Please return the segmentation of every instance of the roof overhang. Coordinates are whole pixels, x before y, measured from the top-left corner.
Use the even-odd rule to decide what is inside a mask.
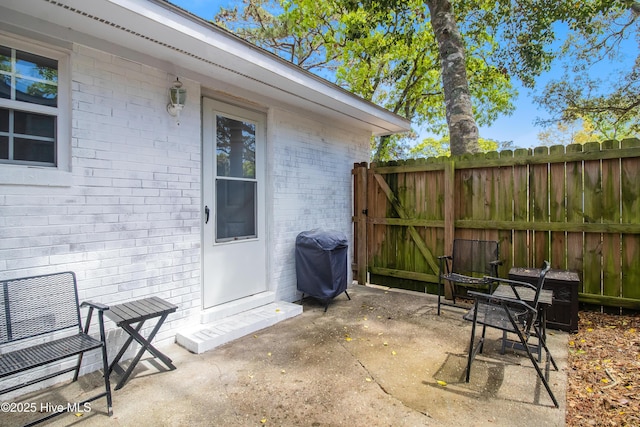
[[[63,41],[82,44],[119,54],[129,59],[171,67],[169,71],[175,74],[184,73],[201,76],[215,83],[217,90],[251,99],[269,100],[333,120],[338,120],[369,131],[375,135],[386,135],[409,131],[409,121],[353,94],[264,50],[254,46],[234,35],[163,0],[3,0],[0,10],[0,20],[8,27],[36,33]]]

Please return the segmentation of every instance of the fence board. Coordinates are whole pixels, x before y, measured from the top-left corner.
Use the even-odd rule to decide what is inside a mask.
[[[640,223],[640,187],[638,183],[640,182],[640,157],[622,159],[621,164],[622,171],[621,176],[622,220],[625,223]],[[622,268],[622,287],[623,297],[628,298],[640,299],[640,235],[623,235]],[[640,147],[640,139],[622,141],[622,148]]]
[[[583,255],[584,259],[583,274],[582,278],[584,293],[601,294],[602,248],[602,233],[587,233],[584,238],[584,250]],[[591,223],[602,223],[602,209],[601,162],[597,160],[584,161],[584,221]],[[583,148],[585,152],[599,151],[600,147],[599,143],[587,143]]]
[[[607,296],[622,297],[621,286],[621,279],[622,275],[621,262],[622,245],[620,233],[603,233],[602,238],[602,294]],[[620,179],[621,175],[620,164],[620,159],[603,159],[602,164],[602,222],[609,224],[619,224],[621,220]],[[602,143],[602,150],[616,150],[620,147],[618,141],[606,141]]]
[[[513,221],[513,197],[514,193],[513,182],[513,168],[508,166],[498,168],[493,180],[493,191],[496,198],[494,212],[495,210],[494,219],[501,221]],[[500,277],[507,277],[510,266],[513,266],[513,251],[512,230],[498,230],[499,252],[500,259],[503,263],[499,266],[498,273]],[[500,157],[513,157],[513,152],[509,151],[500,153]]]
[[[500,257],[505,263],[498,273],[505,278],[511,266],[538,267],[544,259],[550,260],[554,268],[576,270],[581,277],[580,299],[584,302],[628,308],[640,308],[640,139],[631,139],[618,143],[614,141],[576,145],[509,151],[468,156],[371,164],[366,172],[366,185],[355,184],[357,176],[364,177],[365,173],[354,171],[354,191],[366,191],[366,198],[354,194],[354,208],[367,211],[366,226],[360,223],[366,219],[359,212],[354,213],[357,248],[354,252],[354,271],[362,281],[361,268],[370,272],[373,282],[389,280],[388,284],[435,292],[438,266],[434,256],[450,253],[453,238],[492,239],[500,241]],[[366,257],[360,247],[366,241]]]
[[[548,205],[549,195],[548,187],[549,171],[548,173],[549,163],[538,163],[531,166],[530,200],[531,220],[537,223],[549,223],[549,209]],[[535,266],[541,266],[544,260],[549,260],[549,236],[547,231],[535,231],[533,234],[533,251],[530,257],[530,265]],[[534,156],[541,157],[548,157],[548,147],[537,147],[534,151]]]
[[[566,223],[566,175],[564,162],[558,162],[549,164],[550,199],[549,206],[549,218],[551,222],[562,222]],[[551,231],[550,240],[550,261],[552,268],[561,269],[566,269],[566,230],[560,231]],[[553,146],[549,148],[551,156],[564,154],[565,151],[564,146]]]
[[[582,178],[583,172],[583,162],[580,160],[567,161],[565,169],[566,171],[566,207],[567,224],[583,224],[583,182]],[[567,243],[566,268],[569,270],[582,272],[583,268],[583,242],[584,232],[570,231],[567,234]],[[582,153],[582,145],[574,144],[566,147],[567,156],[573,153]],[[583,292],[582,279],[580,292]]]
[[[529,166],[525,163],[521,164],[517,163],[513,166],[513,181],[514,185],[513,204],[513,221],[529,222],[528,180],[529,178]],[[514,266],[527,266],[531,265],[528,255],[530,253],[529,249],[529,241],[530,231],[526,230],[517,230],[513,232],[513,253],[512,257]],[[528,150],[521,149],[514,151],[514,161],[523,160],[530,157],[530,153]]]

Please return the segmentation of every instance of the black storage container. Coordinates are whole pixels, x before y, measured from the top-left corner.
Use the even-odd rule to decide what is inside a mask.
[[[580,282],[578,274],[570,271],[551,269],[546,276],[544,285],[544,289],[548,289],[553,291],[553,301],[551,306],[547,310],[547,327],[549,328],[572,332],[578,331],[578,316],[579,306],[578,293],[580,286]],[[509,274],[509,279],[521,281],[536,285],[540,273],[540,269],[519,268],[515,267],[510,269]]]
[[[325,310],[329,301],[341,293],[346,292],[347,286],[347,263],[348,241],[344,233],[332,230],[316,229],[302,232],[296,237],[296,263],[297,289],[305,295],[311,296],[325,303]]]

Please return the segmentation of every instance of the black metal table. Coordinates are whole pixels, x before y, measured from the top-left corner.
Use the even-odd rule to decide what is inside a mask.
[[[177,306],[157,297],[151,297],[112,306],[105,312],[105,316],[114,321],[118,327],[122,328],[129,336],[125,343],[109,366],[108,376],[114,369],[122,376],[114,390],[121,389],[126,382],[145,351],[147,351],[160,360],[171,370],[176,369],[171,359],[156,349],[151,343],[158,331],[169,314],[177,310]],[[125,372],[118,363],[134,339],[142,346]],[[155,327],[146,339],[139,333],[146,320],[157,319]]]
[[[547,308],[551,306],[553,302],[553,290],[541,289],[538,302],[538,314],[540,325],[540,332],[542,336],[542,339],[546,340],[546,328]],[[503,284],[498,286],[492,295],[505,298],[516,298],[516,297],[511,286]],[[535,292],[533,289],[522,286],[517,287],[518,294],[523,301],[528,302],[532,302],[535,297]],[[525,350],[521,346],[519,342],[512,341],[507,339],[506,332],[503,332],[502,353],[505,351],[507,343],[511,344],[513,348]],[[539,342],[535,349],[538,354],[538,360],[541,360],[542,351],[542,347]]]

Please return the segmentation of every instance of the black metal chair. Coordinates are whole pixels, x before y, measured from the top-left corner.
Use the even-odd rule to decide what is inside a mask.
[[[499,259],[499,249],[497,241],[455,239],[453,243],[453,250],[452,255],[446,255],[438,257],[439,261],[438,292],[438,316],[441,311],[441,305],[445,305],[468,309],[468,304],[464,306],[456,303],[456,298],[458,291],[457,287],[472,288],[476,290],[483,290],[487,293],[491,293],[491,283],[486,276],[498,277],[497,267],[502,263]],[[447,282],[451,285],[452,302],[442,301],[444,287]]]
[[[545,387],[555,406],[558,407],[558,403],[549,385],[548,379],[550,362],[557,372],[558,368],[549,350],[545,341],[544,325],[539,321],[539,313],[540,293],[543,288],[545,277],[550,268],[549,263],[545,261],[536,285],[529,284],[529,283],[491,277],[487,278],[496,284],[506,286],[509,296],[496,296],[497,293],[503,294],[498,287],[495,294],[489,295],[477,292],[470,292],[475,301],[471,310],[463,316],[464,319],[473,322],[469,347],[469,351],[465,382],[469,382],[472,362],[477,354],[482,352],[487,327],[499,329],[506,333],[517,334],[519,346],[526,352],[538,375]],[[543,373],[531,350],[529,340],[534,335],[538,341],[536,345],[544,348],[546,355],[545,373]],[[482,325],[482,335],[475,344],[476,326]],[[503,334],[503,343],[505,338]]]

